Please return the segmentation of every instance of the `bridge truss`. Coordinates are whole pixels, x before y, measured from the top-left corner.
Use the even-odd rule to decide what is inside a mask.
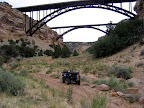
[[[59,3],[46,5],[34,6],[30,7],[16,8],[19,10],[25,13],[26,14],[28,12],[30,17],[31,17],[28,22],[29,22],[29,25],[26,25],[27,20],[26,15],[25,16],[25,31],[28,36],[31,36],[38,30],[47,23],[53,19],[65,13],[75,10],[85,8],[98,8],[110,10],[124,15],[132,19],[134,19],[136,15],[132,12],[132,7],[131,2],[136,0],[94,0],[89,0],[87,1],[70,2],[66,3]],[[84,27],[78,26],[64,33],[63,34],[63,35],[73,30],[80,28],[92,28],[104,32],[104,31],[94,27],[86,26]],[[122,8],[122,2],[129,2],[129,10],[126,10]],[[113,3],[120,3],[120,7],[114,6]],[[34,13],[36,14],[35,16],[37,19],[37,21],[34,21]],[[107,4],[110,3],[112,4]]]

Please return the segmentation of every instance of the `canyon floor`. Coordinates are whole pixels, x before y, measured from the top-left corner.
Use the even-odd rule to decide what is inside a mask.
[[[95,99],[99,100],[100,99],[104,99],[107,108],[144,108],[143,104],[140,99],[143,99],[144,102],[143,93],[144,95],[144,56],[140,56],[140,52],[144,49],[144,46],[140,46],[139,44],[135,44],[120,52],[109,57],[97,59],[94,59],[92,55],[86,52],[82,53],[78,56],[74,57],[72,56],[69,58],[63,58],[53,59],[49,57],[44,56],[40,57],[25,58],[18,62],[18,61],[14,60],[11,62],[3,65],[3,69],[4,68],[11,70],[17,73],[21,73],[24,70],[28,72],[28,76],[20,76],[24,81],[26,83],[25,94],[24,96],[8,96],[4,93],[0,94],[0,107],[11,107],[20,108],[18,107],[27,108],[40,108],[38,107],[47,108],[98,108],[92,106],[92,101]],[[125,98],[121,95],[112,95],[116,93],[113,89],[108,91],[99,90],[93,82],[97,80],[108,80],[111,76],[107,75],[108,71],[113,67],[111,66],[119,66],[117,67],[123,66],[132,69],[132,75],[133,83],[135,83],[133,87],[128,87],[128,89],[133,90],[134,87],[137,91],[131,94],[129,91],[125,92],[120,91],[120,93],[127,95],[134,96],[140,96],[138,100],[139,101],[131,102],[131,98]],[[64,83],[62,83],[61,78],[61,74],[65,70],[72,70],[80,72],[81,78],[81,85],[72,84],[68,85]],[[17,62],[18,66],[14,69],[9,65]],[[123,79],[118,78],[114,78],[119,81]],[[128,82],[126,79],[125,81],[127,84]],[[68,92],[70,89],[72,92]],[[142,64],[140,66],[137,64]],[[99,107],[102,108],[104,107]]]

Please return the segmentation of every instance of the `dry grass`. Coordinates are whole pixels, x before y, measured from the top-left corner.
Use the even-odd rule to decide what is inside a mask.
[[[26,84],[25,93],[25,95],[23,96],[8,96],[4,93],[0,94],[0,108],[9,108],[7,107],[14,108],[21,108],[19,107],[24,108],[66,108],[70,106],[66,103],[66,100],[64,96],[60,96],[60,92],[58,92],[54,90],[52,91],[48,86],[44,85],[44,82],[42,85],[42,82],[38,82],[38,80],[28,77],[24,77],[23,79]]]
[[[137,67],[136,64],[140,63],[144,58],[144,56],[138,56],[140,55],[140,51],[144,48],[144,46],[139,46],[136,44],[126,49],[121,52],[109,57],[94,60],[90,54],[85,53],[75,57],[65,58],[51,59],[51,57],[34,57],[27,59],[23,59],[22,61],[18,62],[18,66],[13,70],[19,73],[24,69],[28,71],[30,73],[38,73],[51,76],[51,78],[56,79],[54,78],[60,79],[61,73],[64,70],[68,70],[79,71],[82,77],[84,75],[82,83],[85,82],[90,82],[101,79],[105,79],[109,78],[106,75],[110,67],[114,65],[117,66],[126,66],[132,69],[134,73],[132,73],[136,78],[143,79],[144,68],[141,66]],[[8,96],[4,93],[0,95],[0,108],[5,108],[9,107],[14,108],[20,108],[18,107],[27,108],[25,107],[32,108],[40,108],[38,107],[47,108],[67,108],[75,106],[78,106],[74,103],[71,105],[67,103],[67,98],[64,94],[63,91],[58,91],[54,89],[52,89],[45,85],[44,81],[39,81],[36,79],[31,78],[27,76],[22,78],[24,80],[26,84],[25,95],[23,96],[18,96],[16,97],[12,96]],[[46,74],[47,69],[52,71],[48,74]],[[135,45],[136,47],[134,51],[130,51]],[[78,108],[80,107],[75,107]]]

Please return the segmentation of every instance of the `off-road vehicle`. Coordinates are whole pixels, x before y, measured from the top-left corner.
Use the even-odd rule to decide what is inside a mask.
[[[75,83],[79,85],[80,85],[80,77],[79,72],[65,71],[63,72],[62,73],[62,81],[63,83],[67,82],[65,83],[70,84],[74,82]],[[78,78],[77,79],[77,77],[78,77]]]

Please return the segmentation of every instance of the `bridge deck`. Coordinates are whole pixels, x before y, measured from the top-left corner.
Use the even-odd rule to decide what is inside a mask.
[[[115,3],[128,2],[132,2],[137,0],[83,0],[85,1],[79,0],[79,1],[75,1],[67,2],[57,3],[47,4],[34,6],[24,7],[17,8],[19,11],[24,12],[37,11],[42,10],[55,9],[64,7],[79,6],[87,5],[102,4]]]

